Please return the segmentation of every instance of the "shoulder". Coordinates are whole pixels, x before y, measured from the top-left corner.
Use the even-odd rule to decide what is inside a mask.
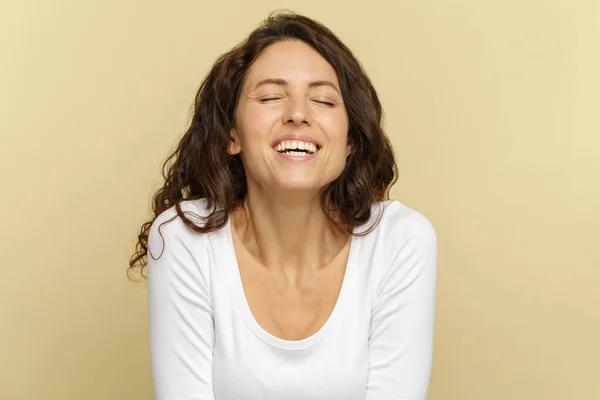
[[[148,234],[147,253],[149,288],[156,298],[159,293],[168,292],[172,294],[181,293],[192,289],[193,293],[208,293],[210,286],[210,272],[205,234],[198,233],[189,228],[178,214],[176,208],[172,206],[157,216],[153,222]],[[196,225],[201,225],[202,218],[211,214],[211,210],[207,209],[205,200],[189,200],[181,203],[182,212]]]
[[[437,236],[436,231],[431,221],[420,212],[397,200],[388,200],[376,203],[372,207],[372,214],[370,224],[380,219],[374,230],[383,239],[387,242],[398,244],[403,241],[410,241],[425,244],[430,244],[437,241]]]
[[[407,277],[424,269],[433,272],[437,267],[437,235],[433,225],[428,218],[418,211],[397,200],[390,200],[373,204],[371,220],[369,226],[379,218],[378,224],[365,238],[364,242],[367,247],[363,250],[371,255],[373,262],[371,272],[375,275],[378,287],[384,279],[394,283],[402,277]]]
[[[148,233],[148,249],[154,259],[165,250],[165,245],[172,244],[176,247],[184,243],[190,243],[195,241],[202,242],[201,235],[189,228],[178,214],[175,205],[164,211],[156,217],[152,224]],[[185,216],[198,226],[202,226],[204,219],[212,213],[212,210],[207,207],[207,203],[205,199],[199,199],[197,200],[186,200],[181,203],[181,210]]]

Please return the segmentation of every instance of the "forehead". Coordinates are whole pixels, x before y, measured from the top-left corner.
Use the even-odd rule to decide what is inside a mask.
[[[274,78],[283,79],[292,83],[304,83],[316,80],[329,80],[339,87],[336,73],[333,67],[314,49],[305,43],[300,41],[281,41],[267,47],[259,56],[250,68],[247,75],[246,84],[250,86],[263,79]]]

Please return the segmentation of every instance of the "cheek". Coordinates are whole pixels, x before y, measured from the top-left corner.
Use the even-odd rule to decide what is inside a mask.
[[[273,128],[276,124],[278,120],[278,114],[273,108],[263,107],[258,107],[253,104],[248,104],[238,109],[236,124],[241,146],[241,158],[246,168],[254,169],[253,165],[258,165],[262,162],[268,141],[271,139]]]
[[[348,133],[348,121],[347,117],[345,113],[340,113],[338,114],[332,114],[328,115],[321,120],[321,125],[324,131],[328,133],[328,139],[331,143],[337,147],[341,146],[345,149],[347,145]]]
[[[258,107],[254,105],[247,105],[238,115],[238,120],[242,131],[245,132],[248,137],[256,138],[256,136],[268,136],[273,125],[275,123],[279,120],[279,111],[274,108],[268,107]]]

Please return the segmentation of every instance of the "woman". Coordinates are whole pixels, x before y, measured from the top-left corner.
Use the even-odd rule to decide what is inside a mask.
[[[144,224],[130,268],[148,266],[151,361],[157,399],[278,400],[325,400],[426,399],[432,356],[438,239],[430,223],[422,214],[397,201],[386,200],[397,173],[391,146],[381,127],[382,110],[375,89],[348,48],[327,28],[308,18],[290,13],[272,14],[247,40],[219,58],[200,87],[190,128],[169,160],[174,160],[165,174],[166,183],[154,196],[154,219]]]

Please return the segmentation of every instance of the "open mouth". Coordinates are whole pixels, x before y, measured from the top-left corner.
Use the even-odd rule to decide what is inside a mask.
[[[281,142],[274,146],[274,150],[282,154],[293,156],[307,156],[315,153],[320,150],[320,146],[314,143],[304,141],[294,140],[286,140]]]

